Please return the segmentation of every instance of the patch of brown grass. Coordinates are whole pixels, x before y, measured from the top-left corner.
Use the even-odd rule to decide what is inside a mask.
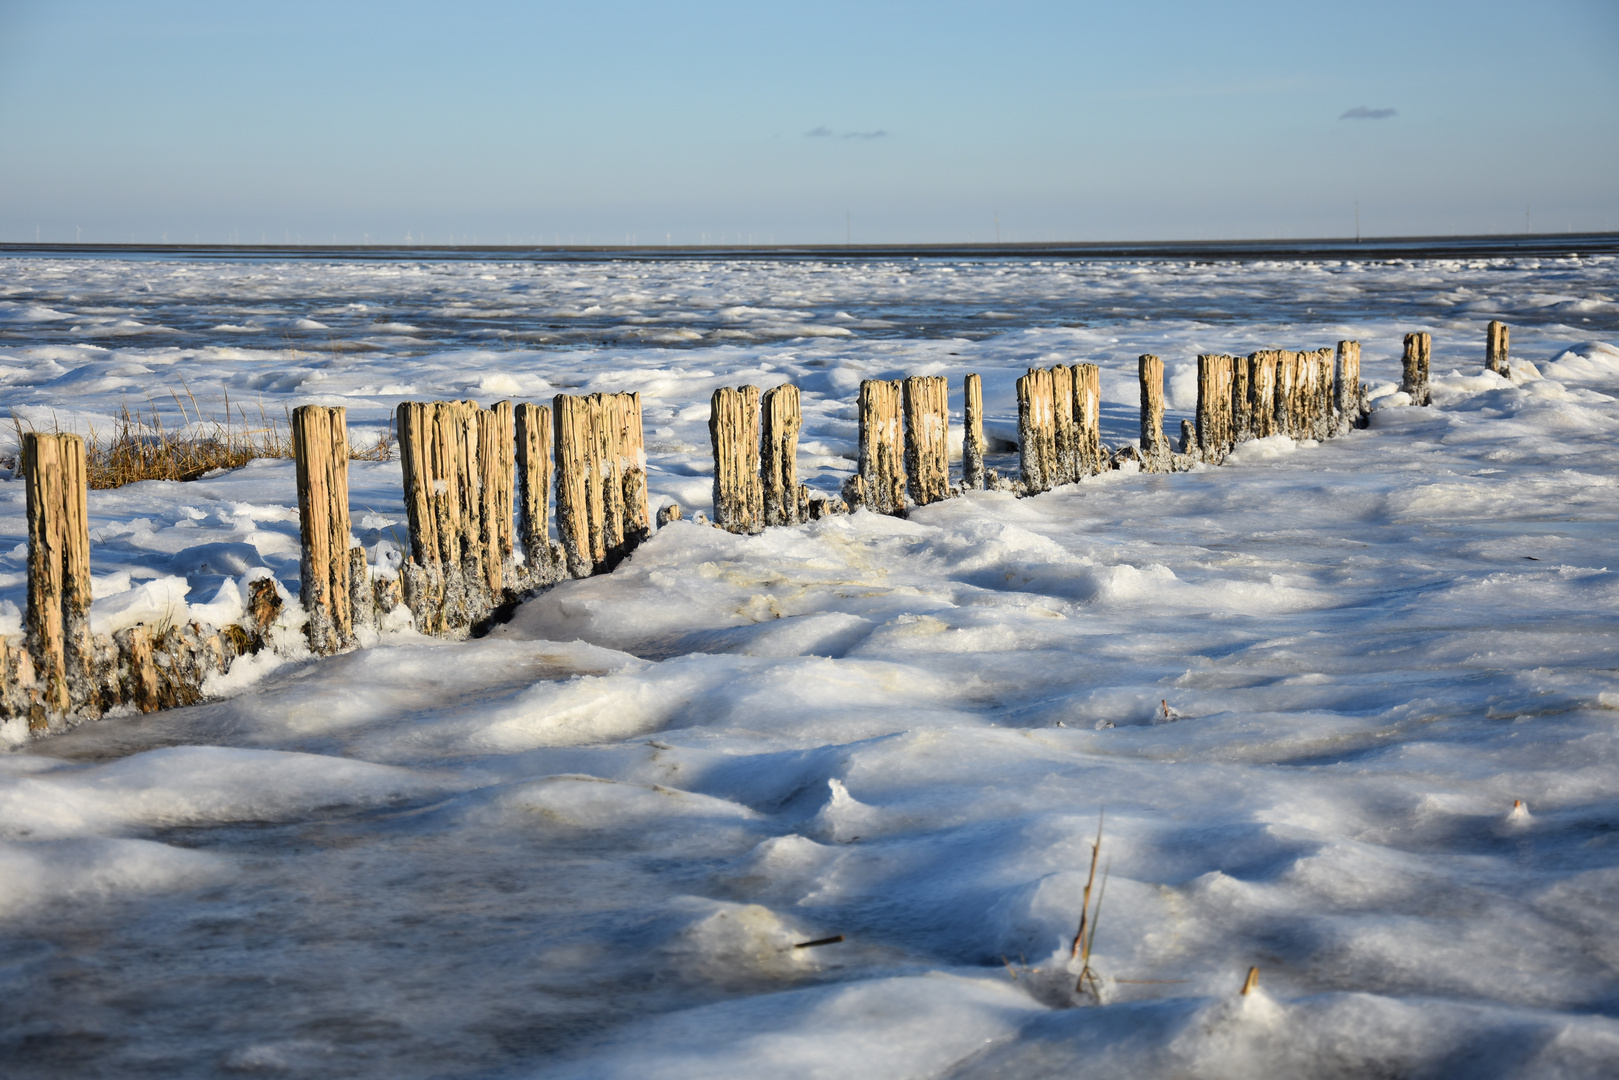
[[[157,403],[149,397],[146,411],[123,404],[111,432],[105,439],[92,427],[85,441],[88,483],[92,489],[114,488],[145,480],[191,481],[222,470],[236,469],[257,458],[293,458],[290,412],[284,408],[282,418],[271,417],[259,403],[255,423],[244,407],[224,401],[222,417],[206,414],[187,387],[184,399],[172,390],[170,395],[185,423],[177,428],[166,426]],[[395,455],[391,423],[371,448],[350,448],[351,460],[388,461]],[[20,445],[25,425],[13,410],[12,421]],[[8,459],[0,463],[15,469],[18,463]]]

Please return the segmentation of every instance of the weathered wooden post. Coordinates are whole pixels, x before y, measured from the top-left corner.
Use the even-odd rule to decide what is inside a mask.
[[[516,406],[514,413],[515,466],[519,517],[517,528],[525,559],[524,580],[531,587],[548,584],[560,579],[563,568],[555,565],[549,534],[549,508],[552,461],[551,456],[552,422],[550,408],[523,402]]]
[[[29,710],[30,730],[46,730],[50,720],[76,710],[88,716],[100,715],[100,703],[92,671],[94,650],[89,623],[91,592],[87,499],[88,484],[83,440],[77,435],[28,432],[22,435],[21,458],[28,532],[26,637],[27,661],[19,657],[7,666],[31,665],[40,696],[40,708]]]
[[[477,453],[476,466],[480,504],[478,544],[480,548],[484,587],[491,605],[500,604],[515,587],[515,551],[513,539],[513,488],[515,480],[515,444],[513,403],[503,400],[489,409],[477,411]]]
[[[1503,376],[1508,376],[1510,372],[1508,353],[1509,349],[1509,327],[1501,321],[1493,320],[1487,324],[1486,357],[1485,366],[1487,370]]]
[[[1343,433],[1363,425],[1364,388],[1359,380],[1360,366],[1360,343],[1353,340],[1342,340],[1337,343],[1335,361],[1334,398],[1333,402],[1337,431]]]
[[[1412,405],[1427,406],[1431,404],[1429,377],[1431,346],[1431,335],[1424,331],[1405,334],[1401,390],[1410,396]]]
[[[760,391],[756,386],[747,385],[735,389],[722,387],[715,390],[711,400],[710,432],[714,458],[713,504],[716,524],[734,533],[757,533],[763,529],[763,493],[760,474]]]
[[[620,392],[617,407],[620,486],[622,492],[624,553],[628,553],[651,535],[652,526],[647,485],[642,403],[638,392]]]
[[[1276,423],[1277,403],[1277,369],[1280,354],[1273,350],[1259,350],[1248,356],[1249,377],[1249,392],[1248,412],[1252,437],[1257,440],[1278,434]]]
[[[441,493],[437,490],[439,475],[434,436],[436,404],[403,402],[396,411],[409,543],[408,558],[401,567],[401,589],[406,606],[412,611],[417,628],[421,633],[434,634],[442,632],[445,589],[437,506]]]
[[[1092,364],[1078,364],[1073,367],[1073,411],[1076,449],[1075,480],[1101,473],[1107,466],[1101,450],[1099,413],[1100,399],[1099,366]]]
[[[1056,446],[1054,391],[1051,371],[1031,368],[1016,383],[1019,411],[1019,442],[1021,478],[1027,495],[1050,490],[1056,470]]]
[[[1230,421],[1231,441],[1233,446],[1253,438],[1251,404],[1250,397],[1251,361],[1248,357],[1232,356],[1231,361],[1231,410]]]
[[[1163,381],[1163,362],[1155,355],[1148,354],[1138,357],[1138,371],[1140,390],[1140,432],[1143,472],[1169,472],[1172,467],[1172,451],[1163,430],[1163,417],[1165,405]]]
[[[1337,432],[1335,409],[1335,354],[1333,349],[1324,347],[1313,352],[1315,369],[1314,383],[1315,397],[1312,407],[1313,417],[1314,437],[1323,440],[1334,436]]]
[[[1298,353],[1290,350],[1280,350],[1276,352],[1275,403],[1275,414],[1274,429],[1277,434],[1283,434],[1295,439],[1300,437],[1299,430],[1301,366]]]
[[[799,514],[799,488],[796,469],[796,450],[802,423],[799,389],[794,385],[786,384],[765,392],[761,398],[762,438],[760,461],[762,481],[763,524],[767,526],[795,524],[808,518]]]
[[[595,436],[595,411],[586,396],[556,395],[553,400],[556,509],[556,524],[568,574],[576,578],[589,577],[597,562],[605,557],[605,549],[598,547],[603,537],[601,482],[594,452]]]
[[[964,490],[983,490],[988,486],[985,459],[987,445],[983,430],[982,378],[977,374],[968,374],[964,381],[964,426],[962,482]]]
[[[1204,354],[1197,357],[1199,386],[1196,420],[1197,450],[1204,461],[1217,465],[1224,458],[1234,443],[1231,427],[1234,358],[1228,355]]]
[[[912,376],[903,380],[904,446],[904,465],[911,500],[918,505],[927,505],[950,497],[948,457],[948,384],[946,378],[937,376]]]
[[[291,424],[300,517],[301,553],[300,564],[301,602],[308,616],[306,634],[310,648],[316,655],[329,655],[354,643],[349,550],[350,523],[348,501],[348,450],[345,409],[308,405],[293,410]]]
[[[1064,365],[1054,365],[1051,370],[1053,400],[1054,470],[1051,479],[1052,486],[1076,482],[1080,476],[1077,467],[1077,433],[1074,410],[1074,370]]]
[[[859,491],[865,507],[875,513],[904,517],[907,508],[902,428],[903,396],[901,381],[863,380],[859,391]]]

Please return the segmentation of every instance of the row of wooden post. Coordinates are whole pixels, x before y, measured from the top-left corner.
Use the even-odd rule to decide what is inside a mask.
[[[466,633],[524,594],[564,579],[608,571],[651,532],[640,397],[622,394],[556,395],[551,407],[503,402],[485,410],[472,401],[402,403],[397,412],[409,549],[398,576],[379,571],[352,540],[348,501],[348,444],[344,409],[307,405],[294,410],[292,425],[302,545],[300,569],[305,638],[312,652],[326,655],[357,645],[402,603],[423,634]],[[25,433],[20,451],[29,529],[26,627],[23,641],[0,636],[0,719],[25,716],[34,731],[67,717],[92,718],[122,704],[145,711],[200,701],[204,680],[270,643],[283,603],[273,578],[261,575],[247,582],[247,614],[224,629],[193,622],[94,633],[90,624],[90,557],[84,444],[77,435]],[[1163,364],[1155,355],[1140,357],[1141,445],[1109,453],[1100,440],[1100,370],[1090,363],[1031,370],[1017,381],[1020,477],[1009,486],[1028,494],[1084,479],[1134,457],[1147,472],[1220,462],[1242,441],[1278,434],[1322,440],[1366,423],[1358,343],[1344,340],[1335,350],[1199,356],[1197,421],[1183,421],[1178,451],[1163,433]],[[815,494],[797,480],[796,457],[802,418],[798,388],[720,388],[711,399],[715,525],[746,534],[861,507],[893,515],[950,497],[948,387],[944,377],[917,376],[899,380],[866,380],[859,389],[859,466],[838,497]],[[981,378],[973,373],[963,384],[962,490],[1000,488],[1004,482],[988,467]],[[1413,404],[1429,405],[1429,334],[1405,336],[1401,389]],[[1509,372],[1507,326],[1488,324],[1485,367],[1504,376]],[[556,541],[550,539],[553,476]],[[679,508],[667,507],[658,524],[678,516]]]

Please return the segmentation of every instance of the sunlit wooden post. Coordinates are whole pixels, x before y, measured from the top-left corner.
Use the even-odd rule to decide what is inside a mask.
[[[918,505],[926,505],[950,497],[948,461],[948,384],[944,377],[914,376],[905,379],[903,384],[904,440],[904,463],[911,499]]]
[[[531,586],[550,584],[562,577],[562,568],[554,565],[552,548],[549,538],[549,512],[552,460],[551,450],[552,428],[551,409],[524,402],[516,406],[514,413],[514,440],[518,514],[517,534],[522,546],[525,560],[524,582]]]
[[[292,437],[300,518],[301,550],[300,564],[301,602],[308,616],[305,633],[311,650],[318,655],[332,654],[354,643],[349,552],[350,521],[348,503],[348,447],[344,409],[309,405],[299,407],[292,412]]]
[[[21,437],[21,464],[28,529],[26,641],[41,708],[28,717],[31,730],[44,730],[52,719],[74,711],[99,716],[100,704],[92,672],[93,647],[89,625],[91,598],[87,496],[88,486],[84,443],[78,435],[28,432]]]
[[[1197,448],[1203,460],[1211,464],[1219,464],[1233,445],[1232,425],[1233,357],[1221,354],[1198,355],[1198,399],[1196,417]]]
[[[760,468],[760,392],[758,387],[747,385],[737,388],[718,387],[712,395],[709,425],[714,459],[713,501],[716,523],[729,531],[739,533],[758,533],[764,526],[764,504]]]
[[[553,401],[556,519],[557,530],[568,574],[576,578],[589,576],[600,556],[594,546],[602,534],[602,502],[599,493],[592,499],[591,488],[601,486],[594,455],[594,409],[586,397],[556,394]]]
[[[983,429],[982,381],[978,374],[967,374],[964,381],[964,430],[962,476],[962,485],[965,490],[983,490],[987,485],[985,458],[987,447]]]
[[[1334,409],[1337,429],[1340,434],[1363,425],[1364,388],[1360,381],[1360,343],[1353,340],[1343,340],[1338,342],[1336,349],[1336,369],[1334,383]]]
[[[762,486],[763,525],[767,526],[792,524],[808,519],[799,510],[799,487],[796,469],[796,452],[801,425],[800,396],[798,387],[788,384],[765,391],[761,399],[762,441],[760,455]]]
[[[1034,494],[1050,490],[1056,470],[1056,440],[1052,374],[1049,370],[1029,369],[1025,375],[1017,380],[1016,386],[1019,410],[1019,442],[1021,479],[1027,494]]]
[[[1503,376],[1510,374],[1509,356],[1509,327],[1501,321],[1493,320],[1488,323],[1486,331],[1486,358],[1485,365],[1488,370]]]
[[[866,380],[861,383],[859,397],[859,474],[862,504],[875,513],[904,516],[907,508],[905,491],[907,479],[904,464],[902,425],[902,387],[900,381]]]
[[[1138,372],[1140,391],[1140,435],[1143,472],[1169,472],[1172,466],[1172,451],[1163,430],[1163,419],[1165,404],[1163,378],[1164,370],[1162,360],[1155,355],[1148,354],[1138,357]]]
[[[1101,473],[1107,466],[1102,453],[1100,439],[1100,395],[1099,366],[1092,364],[1078,364],[1073,367],[1073,414],[1075,426],[1076,453],[1075,480]]]

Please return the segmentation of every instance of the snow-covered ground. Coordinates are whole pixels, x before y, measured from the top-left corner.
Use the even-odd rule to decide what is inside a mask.
[[[707,509],[707,397],[716,385],[796,383],[806,391],[801,470],[829,491],[853,468],[855,388],[866,377],[979,372],[1002,430],[1013,419],[1012,382],[1029,363],[1102,363],[1106,442],[1135,436],[1135,355],[1158,352],[1170,369],[1171,427],[1195,405],[1195,353],[1360,342],[1378,409],[1371,428],[1318,446],[1279,439],[1246,446],[1229,466],[1164,477],[1116,473],[1028,500],[981,492],[894,520],[863,513],[747,538],[683,522],[659,532],[613,575],[558,586],[486,639],[449,643],[396,633],[375,648],[320,662],[264,659],[235,673],[213,704],[92,725],[0,755],[0,1058],[6,1075],[548,1077],[1608,1076],[1619,1061],[1619,269],[1615,259],[1376,264],[750,263],[199,263],[28,259],[0,262],[0,386],[23,421],[105,430],[116,407],[188,387],[204,405],[348,404],[352,427],[378,429],[397,400],[640,389],[657,500]],[[235,580],[264,566],[296,591],[297,528],[290,462],[263,461],[209,480],[92,492],[93,557],[101,624],[159,605],[231,607]],[[1109,879],[1095,949],[1105,1003],[1071,999],[1067,955],[1099,815]],[[356,535],[376,547],[402,531],[397,463],[353,465]],[[0,480],[0,621],[17,629],[25,548],[21,485]],[[1434,333],[1435,407],[1395,404],[1401,334]],[[1514,379],[1481,374],[1484,321],[1513,323]],[[1236,995],[1249,965],[1262,969],[1257,993]]]

